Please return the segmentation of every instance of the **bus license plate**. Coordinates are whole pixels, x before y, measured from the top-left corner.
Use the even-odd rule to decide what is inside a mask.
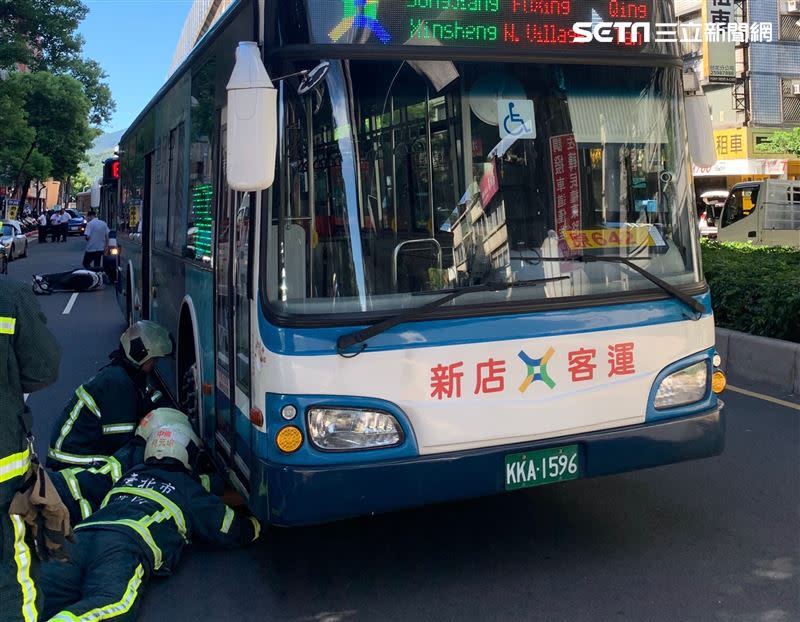
[[[571,445],[528,452],[506,455],[505,460],[505,489],[509,491],[580,478],[580,458],[578,445]]]

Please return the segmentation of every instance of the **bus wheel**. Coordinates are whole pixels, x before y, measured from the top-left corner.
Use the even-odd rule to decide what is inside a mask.
[[[133,325],[133,309],[132,292],[132,288],[130,284],[130,277],[126,286],[126,317],[128,327]]]
[[[194,429],[199,432],[200,428],[199,413],[199,400],[200,400],[197,363],[193,362],[186,370],[183,374],[180,380],[179,405],[181,410],[188,416]]]

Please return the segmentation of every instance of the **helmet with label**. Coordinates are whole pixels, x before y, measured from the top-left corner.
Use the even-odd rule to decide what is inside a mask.
[[[160,427],[151,434],[147,440],[144,457],[146,462],[153,460],[174,459],[183,464],[187,469],[191,470],[201,446],[200,440],[188,424],[178,424],[172,423]]]
[[[172,353],[173,349],[171,338],[167,330],[155,322],[140,319],[126,330],[120,338],[120,344],[126,357],[130,362],[139,367],[154,358],[166,356]]]
[[[155,409],[142,418],[136,430],[135,434],[146,441],[155,431],[164,426],[169,425],[182,425],[191,427],[190,422],[187,415],[176,409],[165,407]]]

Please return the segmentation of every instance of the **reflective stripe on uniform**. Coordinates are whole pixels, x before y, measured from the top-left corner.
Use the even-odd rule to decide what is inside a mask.
[[[103,434],[117,434],[133,432],[136,427],[134,424],[113,424],[102,426]]]
[[[14,530],[14,557],[17,568],[17,581],[22,591],[22,619],[26,622],[36,622],[38,618],[36,603],[37,592],[30,574],[32,557],[30,549],[25,541],[26,529],[24,521],[19,515],[10,515]]]
[[[66,469],[61,471],[65,481],[72,495],[74,500],[78,502],[81,512],[82,519],[88,518],[92,513],[92,508],[88,501],[84,498],[73,469]]]
[[[61,428],[59,436],[54,445],[54,450],[61,451],[64,442],[71,431],[84,406],[99,418],[101,414],[94,401],[82,385],[75,390],[77,400],[68,417]]]
[[[120,600],[103,607],[96,608],[85,613],[77,615],[67,611],[63,611],[52,618],[50,622],[56,621],[71,622],[96,622],[120,616],[130,611],[138,595],[138,591],[142,583],[144,572],[142,565],[139,563],[133,576],[128,583],[125,591]]]
[[[222,524],[220,529],[221,533],[228,533],[233,522],[235,516],[234,512],[230,507],[226,507],[224,516]]]
[[[115,495],[126,494],[143,497],[153,501],[161,505],[167,513],[167,517],[173,520],[183,538],[187,539],[187,530],[185,518],[180,508],[166,496],[154,490],[145,488],[139,488],[120,486],[122,487],[116,487],[108,493],[101,506],[106,507],[110,500]]]
[[[8,481],[17,477],[25,476],[30,466],[30,449],[25,450],[0,459],[0,483]]]
[[[201,485],[206,492],[210,492],[211,488],[211,483],[210,476],[206,474],[200,474],[199,478]]]
[[[257,540],[260,536],[261,529],[261,525],[259,520],[252,516],[248,516],[249,519],[253,525],[254,529],[254,536],[252,540],[253,541]]]
[[[0,316],[0,334],[13,335],[15,332],[16,318],[12,317],[4,317]]]
[[[89,467],[99,464],[104,464],[109,461],[109,457],[100,455],[79,455],[69,453],[50,448],[48,451],[48,457],[52,458],[66,464]]]
[[[87,469],[91,472],[97,474],[109,475],[113,483],[115,483],[122,477],[122,467],[118,460],[112,456],[105,457],[106,463],[103,467],[97,468],[93,468]]]
[[[158,514],[142,519],[142,521],[148,521],[144,525],[142,522],[130,519],[121,519],[110,521],[91,521],[79,524],[73,528],[77,531],[87,527],[110,526],[125,526],[132,530],[141,537],[153,554],[154,560],[154,570],[158,570],[162,564],[163,557],[161,549],[157,545],[150,532],[148,526],[154,522],[160,522],[160,520],[154,520]]]

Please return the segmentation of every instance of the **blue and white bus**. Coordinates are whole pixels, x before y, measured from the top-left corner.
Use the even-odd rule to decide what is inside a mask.
[[[635,18],[653,24],[672,20],[670,0],[641,0],[623,5],[615,0],[240,0],[213,26],[121,139],[119,212],[114,219],[120,250],[119,301],[128,321],[149,317],[168,327],[177,342],[176,357],[157,370],[177,402],[191,414],[216,461],[260,517],[275,525],[308,524],[713,456],[724,448],[720,383],[709,292],[702,273],[695,219],[682,65],[676,45],[627,36],[622,41],[575,43],[573,23]],[[228,160],[261,159],[266,146],[229,142],[228,82],[243,42],[251,42],[277,88],[277,109],[264,112],[278,143],[271,187],[247,193],[230,188]]]

